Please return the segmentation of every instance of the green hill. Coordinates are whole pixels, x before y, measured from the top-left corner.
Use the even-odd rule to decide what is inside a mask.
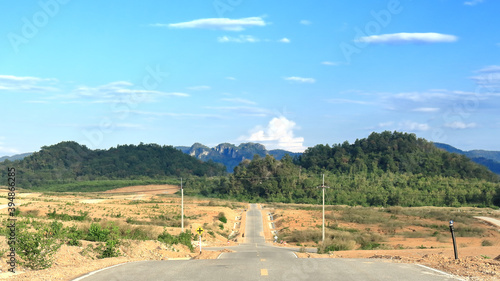
[[[301,156],[297,162],[301,166],[314,171],[328,170],[338,173],[356,173],[360,172],[375,173],[385,172],[421,174],[427,176],[442,176],[466,179],[473,178],[495,181],[500,178],[483,166],[478,165],[465,156],[447,152],[439,149],[432,143],[417,137],[413,134],[385,131],[381,133],[372,133],[367,139],[356,140],[352,145],[347,142],[330,147],[321,145],[310,148]]]
[[[325,174],[326,185],[330,187],[326,193],[327,204],[335,204],[383,206],[465,206],[500,206],[500,190],[499,177],[484,167],[473,162],[465,156],[451,153],[436,148],[431,142],[418,138],[414,134],[384,132],[371,134],[368,138],[357,140],[352,144],[346,142],[332,146],[320,145],[307,149],[301,156],[294,160],[288,156],[278,161],[269,155],[262,157],[257,156],[251,160],[245,160],[234,169],[234,174],[226,178],[208,179],[204,181],[188,181],[185,189],[192,193],[218,197],[231,197],[243,200],[306,203],[316,203],[321,201],[321,191],[317,187],[321,185],[321,173]]]
[[[50,146],[44,146],[40,151],[36,152],[22,160],[0,163],[0,171],[5,176],[7,166],[15,167],[17,171],[18,185],[24,188],[38,189],[43,188],[54,189],[55,186],[94,181],[122,180],[160,180],[168,177],[207,176],[216,176],[225,174],[225,166],[211,162],[203,162],[183,153],[171,146],[162,146],[155,144],[121,145],[105,150],[92,150],[75,142],[69,141]],[[119,185],[127,184],[126,181]],[[93,185],[88,183],[84,186]]]

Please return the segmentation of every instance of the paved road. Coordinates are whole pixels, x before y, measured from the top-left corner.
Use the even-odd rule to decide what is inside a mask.
[[[255,204],[247,211],[247,223],[245,233],[246,243],[236,247],[231,248],[237,252],[229,253],[224,253],[216,260],[162,261],[149,261],[135,262],[117,266],[100,271],[77,280],[90,281],[135,280],[191,280],[207,281],[218,280],[282,280],[286,281],[313,280],[317,281],[324,280],[405,280],[412,281],[457,280],[452,277],[433,270],[416,265],[390,263],[383,260],[353,259],[297,259],[294,253],[289,249],[278,248],[266,244],[262,235],[263,228],[261,212],[257,208]]]

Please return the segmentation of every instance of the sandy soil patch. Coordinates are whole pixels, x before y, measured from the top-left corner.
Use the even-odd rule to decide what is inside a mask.
[[[165,231],[173,235],[178,235],[181,231],[181,215],[180,196],[173,194],[165,194],[166,191],[174,193],[176,188],[162,186],[153,186],[129,187],[118,191],[102,193],[50,193],[27,196],[21,201],[23,205],[18,208],[21,212],[19,220],[29,215],[35,220],[46,223],[53,222],[46,216],[55,210],[57,214],[66,214],[72,216],[87,214],[87,218],[83,221],[63,221],[64,227],[76,226],[83,229],[88,228],[92,222],[112,222],[121,227],[137,227],[145,229],[153,238]],[[192,254],[188,248],[182,245],[168,246],[155,240],[139,241],[122,239],[120,246],[121,257],[98,259],[93,251],[85,250],[87,246],[95,242],[81,240],[82,247],[64,245],[58,250],[52,268],[36,271],[18,267],[18,271],[23,273],[15,275],[7,272],[8,267],[7,263],[0,263],[0,279],[19,280],[70,280],[91,271],[126,262],[145,260],[208,259],[215,259],[220,255],[220,251],[203,251],[201,255],[196,250]],[[245,219],[244,210],[248,208],[247,204],[211,199],[201,199],[185,197],[184,201],[185,229],[194,233],[196,228],[201,226],[205,231],[202,237],[202,246],[207,247],[234,246],[241,242]],[[227,223],[222,223],[218,218],[222,212],[227,219]],[[145,200],[131,200],[126,198],[140,195]],[[7,212],[3,210],[0,214],[1,220],[6,218]],[[5,238],[0,236],[0,245],[6,245]],[[194,239],[193,246],[198,247],[198,239]],[[0,250],[5,250],[5,246],[0,246]],[[229,237],[232,232],[234,237]],[[1,259],[6,260],[4,255]]]
[[[137,193],[160,194],[173,194],[181,189],[179,188],[181,187],[174,185],[145,185],[141,186],[132,186],[120,188],[115,189],[104,192],[105,194],[128,193]]]

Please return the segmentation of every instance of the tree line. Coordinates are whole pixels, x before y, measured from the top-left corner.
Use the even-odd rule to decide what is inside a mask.
[[[1,176],[6,177],[7,167],[15,166],[19,177],[19,186],[30,189],[61,191],[95,191],[115,188],[128,183],[175,182],[181,177],[185,178],[185,194],[236,199],[246,201],[261,201],[307,203],[318,203],[321,195],[321,174],[325,174],[326,183],[329,187],[326,192],[327,204],[337,204],[375,206],[422,206],[426,205],[443,206],[500,206],[500,189],[499,176],[464,156],[447,152],[437,148],[431,143],[412,134],[386,131],[381,133],[372,133],[366,138],[357,140],[351,144],[317,145],[308,149],[300,156],[293,158],[288,155],[278,160],[269,155],[262,157],[257,155],[251,160],[245,160],[235,167],[232,174],[227,174],[225,166],[212,162],[203,162],[172,147],[154,144],[122,145],[105,150],[91,150],[75,142],[64,142],[51,146],[44,147],[38,152],[21,160],[0,163]]]
[[[328,204],[338,204],[372,206],[423,206],[427,205],[442,206],[500,206],[500,190],[499,177],[484,167],[473,162],[465,156],[446,152],[435,147],[431,142],[418,138],[414,134],[387,132],[373,133],[366,139],[356,140],[353,144],[345,143],[331,146],[320,145],[307,149],[304,154],[294,159],[286,156],[279,161],[268,155],[264,157],[255,156],[251,161],[247,160],[239,164],[231,176],[215,178],[194,178],[186,181],[186,190],[192,194],[225,198],[230,197],[242,200],[305,203],[317,203],[320,199],[321,174],[326,174],[326,183],[329,187],[326,191],[326,200]]]

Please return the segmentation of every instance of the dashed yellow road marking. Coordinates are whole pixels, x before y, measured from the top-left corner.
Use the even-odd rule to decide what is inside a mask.
[[[261,262],[266,261],[266,259],[260,259]]]
[[[267,276],[268,274],[268,273],[267,269],[261,269],[261,276]]]

